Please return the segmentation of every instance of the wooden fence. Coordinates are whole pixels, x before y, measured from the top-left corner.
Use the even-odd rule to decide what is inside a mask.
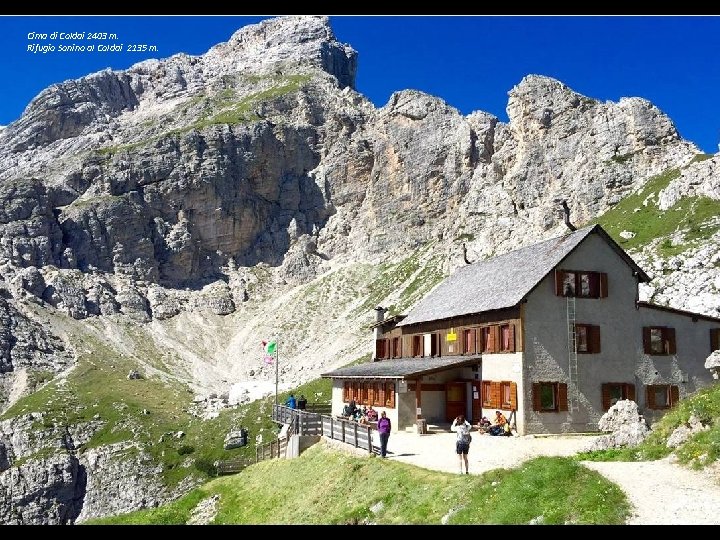
[[[369,452],[377,452],[377,447],[373,446],[372,439],[372,434],[376,428],[372,426],[362,425],[350,420],[338,418],[305,410],[291,409],[282,405],[273,405],[272,418],[276,422],[290,425],[288,435],[293,434],[322,436],[352,445],[357,448],[365,449]]]
[[[256,447],[256,463],[262,460],[283,457],[285,454],[287,446],[287,438],[275,439],[263,445]]]

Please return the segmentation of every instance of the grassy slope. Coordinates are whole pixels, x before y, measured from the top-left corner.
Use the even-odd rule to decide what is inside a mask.
[[[675,451],[681,463],[685,463],[697,469],[717,461],[720,457],[720,424],[717,420],[720,416],[720,385],[715,384],[698,391],[692,396],[679,402],[679,404],[662,417],[653,427],[653,431],[642,444],[634,448],[614,449],[578,454],[577,459],[585,459],[601,461],[630,461],[659,459],[671,453],[672,449],[667,448],[666,441],[676,428],[686,423],[693,413],[705,424],[710,424],[710,429],[695,435]]]
[[[681,173],[679,169],[671,169],[649,179],[640,190],[627,196],[616,205],[595,220],[626,250],[634,250],[657,242],[656,251],[659,256],[668,257],[679,254],[708,240],[720,229],[720,222],[716,219],[720,214],[720,201],[701,196],[683,198],[672,207],[663,212],[657,206],[659,192]],[[674,244],[669,237],[677,231],[683,231],[683,240]],[[637,235],[630,239],[624,239],[618,235],[624,230],[633,232]]]
[[[170,487],[191,474],[203,479],[213,475],[215,460],[244,458],[249,462],[254,460],[256,436],[260,434],[265,442],[276,436],[277,426],[269,420],[273,396],[223,411],[213,420],[201,420],[187,412],[193,395],[184,385],[166,377],[151,376],[138,380],[127,380],[127,373],[132,369],[145,370],[129,357],[114,350],[96,334],[79,332],[80,323],[73,323],[78,329],[71,338],[79,355],[76,367],[69,372],[65,380],[53,380],[34,393],[21,399],[3,414],[0,420],[32,412],[44,412],[44,419],[36,421],[37,429],[79,424],[95,420],[104,423],[81,450],[122,441],[136,441],[150,456],[152,460],[163,465],[163,479]],[[311,402],[329,402],[331,394],[331,381],[320,379],[299,387],[296,391],[305,393]],[[223,450],[224,434],[243,425],[250,430],[249,444],[243,448]],[[56,448],[40,448],[34,457],[52,454]],[[181,440],[165,435],[182,431],[186,434]],[[145,352],[150,355],[154,352],[146,344]],[[155,357],[161,357],[161,351],[154,351]]]
[[[448,522],[458,524],[495,523],[499,524],[526,523],[542,515],[544,523],[620,524],[624,522],[629,510],[628,503],[620,490],[599,475],[566,458],[537,458],[516,469],[491,471],[480,476],[464,476],[432,471],[406,464],[369,457],[356,457],[316,444],[296,459],[264,461],[248,468],[238,475],[216,479],[167,506],[95,521],[99,523],[151,524],[186,523],[195,504],[208,496],[220,494],[217,524],[340,524],[367,521],[382,524],[439,524],[442,517],[454,511]],[[383,508],[375,514],[369,508],[380,502]]]

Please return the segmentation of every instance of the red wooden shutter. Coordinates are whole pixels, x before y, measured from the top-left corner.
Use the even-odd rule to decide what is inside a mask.
[[[555,272],[555,294],[558,296],[563,296],[563,277],[564,271],[556,269]]]
[[[643,343],[643,347],[645,354],[651,354],[651,331],[650,327],[643,327],[642,332]]]
[[[558,399],[558,411],[568,411],[567,384],[563,383],[558,383],[558,391],[557,395]]]
[[[646,407],[649,409],[655,409],[656,407],[654,402],[654,398],[653,385],[646,385]]]
[[[485,351],[484,335],[484,331],[483,328],[478,328],[477,331],[477,351],[481,353]]]
[[[501,382],[491,382],[491,407],[497,409],[501,408],[502,391]]]
[[[491,381],[482,381],[482,406],[485,408],[492,408],[492,400],[491,391],[492,385]]]
[[[627,399],[634,401],[635,401],[636,397],[635,386],[634,384],[626,384],[626,391]]]
[[[608,278],[607,273],[599,273],[599,297],[604,298],[608,296]]]
[[[668,341],[668,354],[672,355],[676,354],[676,349],[675,328],[665,328],[663,333]]]
[[[350,401],[351,393],[351,384],[350,382],[346,382],[344,383],[343,396],[343,400],[344,402],[348,402]]]
[[[720,349],[720,329],[716,328],[710,330],[710,352]]]
[[[679,401],[679,387],[675,385],[671,385],[670,388],[670,405],[671,407],[678,403]]]
[[[596,325],[592,325],[587,329],[589,330],[588,334],[588,348],[590,353],[601,353],[600,331],[600,327]]]
[[[513,352],[515,352],[515,325],[511,323],[510,322],[508,331],[509,333],[509,346],[508,351]]]
[[[601,386],[601,390],[602,406],[603,410],[607,411],[610,407],[610,399],[611,401],[610,391],[611,385],[604,382]]]
[[[513,382],[510,383],[511,387],[510,396],[511,410],[517,410],[517,383]]]
[[[367,399],[368,405],[374,405],[375,401],[375,383],[368,383]]]
[[[385,340],[381,339],[377,339],[379,340],[376,340],[376,358],[380,359],[385,358],[385,350],[384,343],[385,345]]]
[[[532,383],[532,391],[533,411],[541,411],[541,383]]]
[[[380,383],[378,384],[379,390],[377,394],[377,400],[376,405],[383,407],[385,407],[386,402],[385,399],[386,392],[385,391],[385,383]]]

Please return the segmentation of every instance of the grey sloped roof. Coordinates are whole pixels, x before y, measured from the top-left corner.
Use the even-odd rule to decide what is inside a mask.
[[[400,359],[394,359],[371,362],[345,367],[326,373],[321,374],[321,377],[330,378],[401,378],[422,375],[460,366],[476,364],[482,356],[474,355],[472,356],[456,356]]]
[[[412,309],[397,326],[403,326],[511,307],[517,304],[551,271],[591,233],[597,233],[635,270],[639,272],[642,281],[650,281],[648,277],[599,225],[582,228],[570,233],[462,267],[442,282]]]

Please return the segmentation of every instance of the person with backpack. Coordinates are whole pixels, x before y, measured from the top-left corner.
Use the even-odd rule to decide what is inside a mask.
[[[288,408],[295,409],[297,404],[296,399],[293,393],[290,393],[290,394],[285,403]]]
[[[301,410],[305,410],[306,409],[307,401],[306,397],[302,393],[301,395],[297,402],[297,408]]]
[[[463,461],[465,466],[465,474],[469,474],[468,465],[468,455],[470,443],[472,439],[470,432],[473,426],[465,419],[464,415],[459,415],[454,420],[450,428],[452,431],[457,433],[456,442],[456,452],[459,458],[460,468],[460,474],[463,474]]]

